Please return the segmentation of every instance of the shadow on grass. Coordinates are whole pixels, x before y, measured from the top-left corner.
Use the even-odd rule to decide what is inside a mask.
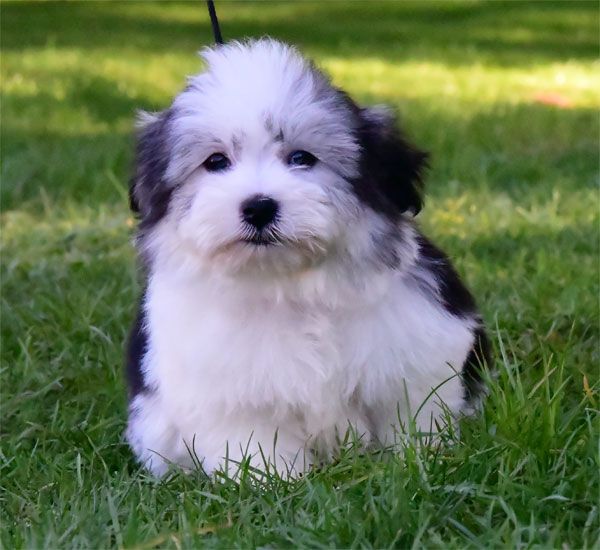
[[[43,89],[37,90],[34,98],[28,94],[21,94],[13,91],[2,94],[5,108],[3,115],[3,124],[7,121],[9,126],[11,118],[17,118],[17,113],[26,113],[36,107],[49,113],[54,113],[62,109],[82,113],[95,122],[113,124],[124,118],[133,120],[135,114],[139,109],[153,111],[157,107],[141,94],[134,95],[121,92],[117,81],[94,73],[80,70],[74,71],[52,71],[52,77],[65,83],[62,96],[58,97],[51,92]],[[37,119],[32,115],[27,122],[44,126],[46,119]],[[65,120],[65,128],[69,127],[70,120]],[[80,123],[82,119],[74,121]],[[1,132],[6,133],[2,127]]]
[[[475,59],[499,64],[530,65],[545,61],[563,61],[574,58],[595,60],[598,52],[597,16],[599,8],[592,2],[383,2],[379,1],[335,2],[311,2],[274,3],[222,2],[218,6],[224,33],[227,38],[269,35],[307,47],[312,54],[344,56],[362,55],[390,59],[442,60],[447,64],[468,64]],[[114,3],[89,1],[76,3],[3,3],[1,44],[4,51],[17,51],[27,48],[51,45],[61,48],[127,50],[135,49],[154,53],[194,51],[213,41],[204,6],[200,3]],[[23,34],[23,28],[36,29]]]

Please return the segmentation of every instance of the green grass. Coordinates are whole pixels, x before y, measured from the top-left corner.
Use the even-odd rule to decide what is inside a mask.
[[[597,3],[366,2],[217,3],[225,37],[272,35],[298,44],[359,100],[366,103],[387,102],[397,109],[414,140],[432,152],[427,205],[420,218],[427,233],[449,252],[478,297],[495,343],[498,373],[482,416],[463,422],[461,443],[437,449],[409,447],[403,456],[365,455],[350,447],[339,461],[298,481],[253,480],[250,472],[239,484],[176,474],[157,482],[139,470],[122,438],[126,414],[121,352],[138,289],[126,196],[134,108],[161,109],[201,65],[194,52],[212,40],[203,3],[2,3],[2,196],[2,350],[1,547],[265,547],[593,547],[599,543],[598,376],[599,354],[598,195],[600,77]],[[539,102],[539,93],[560,94],[564,107]]]

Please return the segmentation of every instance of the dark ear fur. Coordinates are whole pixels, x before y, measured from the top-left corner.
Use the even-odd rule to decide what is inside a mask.
[[[169,158],[167,143],[167,134],[169,118],[169,111],[154,115],[142,114],[141,126],[138,131],[136,148],[134,173],[130,181],[129,193],[130,207],[133,212],[140,215],[143,224],[150,225],[160,220],[166,212],[172,188],[164,180]]]
[[[381,109],[358,109],[359,121],[357,133],[362,150],[359,179],[354,184],[358,196],[375,210],[393,218],[409,210],[414,216],[422,209],[422,180],[423,172],[427,165],[428,154],[418,149],[409,142],[397,127],[395,118],[389,113]]]

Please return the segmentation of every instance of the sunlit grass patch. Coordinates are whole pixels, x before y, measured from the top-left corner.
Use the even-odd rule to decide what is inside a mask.
[[[395,59],[381,59],[376,57],[334,58],[325,57],[321,63],[341,86],[354,89],[356,93],[393,102],[399,98],[425,100],[451,109],[455,107],[475,111],[500,103],[510,105],[539,102],[540,93],[552,93],[563,96],[568,102],[563,108],[590,107],[594,108],[600,103],[600,73],[589,72],[589,65],[573,61],[555,64],[542,64],[530,67],[505,67],[486,64],[456,65],[442,62],[413,61],[410,57],[405,60],[400,52]]]

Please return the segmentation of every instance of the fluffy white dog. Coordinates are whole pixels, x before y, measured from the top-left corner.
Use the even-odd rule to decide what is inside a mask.
[[[136,170],[130,188],[132,209],[141,217],[137,242],[145,270],[145,285],[128,352],[130,411],[127,438],[139,460],[154,474],[162,475],[171,463],[191,469],[198,457],[207,473],[247,456],[260,468],[264,460],[285,474],[297,474],[331,454],[349,427],[367,444],[390,445],[409,421],[425,432],[437,429],[446,409],[454,416],[471,409],[482,389],[478,367],[487,355],[487,341],[474,301],[446,257],[418,231],[412,219],[421,207],[421,177],[427,156],[406,141],[387,109],[359,107],[292,47],[269,39],[217,46],[204,52],[208,70],[194,78],[165,112],[143,116],[138,138]]]

